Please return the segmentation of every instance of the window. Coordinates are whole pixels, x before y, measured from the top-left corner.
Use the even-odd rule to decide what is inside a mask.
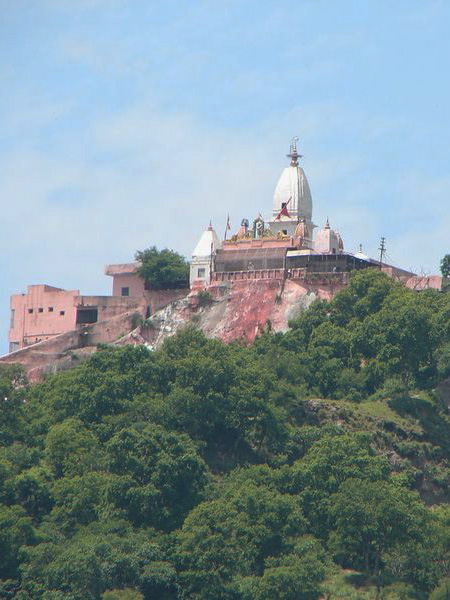
[[[33,314],[33,308],[29,308],[28,311],[29,314]]]
[[[282,233],[285,235],[287,235],[287,230],[282,230]]]
[[[15,309],[11,309],[10,324],[10,328],[13,329],[14,327],[15,313]]]
[[[52,306],[51,306],[49,307],[48,308],[48,312],[53,312],[53,310],[54,310]]]
[[[63,310],[61,310],[59,314],[61,315],[59,316],[64,316],[65,315],[65,311]]]
[[[121,296],[128,297],[129,295],[129,287],[122,287],[121,290]]]
[[[38,310],[39,313],[43,313],[43,311],[44,309],[40,307]]]
[[[200,278],[204,278],[205,276],[206,271],[205,268],[198,268],[197,277]]]
[[[76,323],[77,325],[84,324],[90,324],[98,322],[98,308],[77,308]]]

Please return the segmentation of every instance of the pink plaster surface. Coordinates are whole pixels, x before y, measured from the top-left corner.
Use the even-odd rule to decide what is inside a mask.
[[[189,289],[163,290],[145,290],[144,281],[137,275],[136,270],[138,262],[115,265],[108,265],[105,269],[106,274],[113,277],[113,282],[112,295],[115,297],[122,297],[122,288],[128,288],[130,297],[137,297],[144,298],[149,306],[152,313],[171,302],[179,298],[187,296]]]
[[[105,274],[109,276],[119,275],[126,274],[131,274],[135,273],[139,264],[138,262],[128,263],[112,264],[105,266]]]
[[[429,276],[415,276],[404,278],[402,278],[403,281],[408,288],[418,291],[421,291],[425,289],[434,289],[440,291],[442,290],[443,277],[438,275],[433,275]]]
[[[112,292],[113,296],[122,296],[122,288],[129,287],[129,296],[142,296],[145,288],[143,280],[137,275],[136,271],[139,264],[138,262],[133,262],[131,263],[115,264],[107,265],[105,268],[105,274],[113,277],[113,290]]]
[[[62,334],[77,328],[76,320],[78,308],[96,308],[98,312],[97,322],[100,322],[123,313],[144,303],[144,299],[134,297],[84,296],[80,295],[79,290],[64,290],[46,285],[33,285],[28,287],[27,294],[16,294],[11,297],[11,317],[11,325],[9,335],[9,341],[15,345],[10,350],[20,349]]]
[[[112,292],[113,296],[121,296],[122,292],[122,288],[127,287],[129,288],[129,296],[142,296],[145,290],[144,285],[144,281],[135,273],[130,273],[126,274],[113,274],[113,290]]]
[[[15,294],[11,296],[11,324],[9,336],[9,342],[18,343],[20,348],[62,333],[74,328],[76,317],[75,299],[79,294],[79,290],[64,290],[46,285],[29,285],[26,294]]]

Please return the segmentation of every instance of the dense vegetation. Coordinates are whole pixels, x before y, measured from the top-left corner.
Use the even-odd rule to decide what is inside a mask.
[[[155,245],[142,251],[137,251],[135,256],[136,260],[140,263],[137,270],[138,275],[145,281],[146,285],[149,289],[164,289],[183,288],[188,286],[189,280],[189,264],[182,255],[172,250],[166,248],[159,251]]]
[[[376,271],[354,275],[349,285],[329,304],[317,302],[295,320],[286,334],[265,333],[250,347],[210,340],[194,329],[187,329],[153,353],[144,347],[102,348],[85,364],[28,387],[19,370],[9,367],[1,371],[0,458],[0,598],[56,600],[137,600],[141,599],[264,600],[447,598],[450,587],[450,424],[446,380],[450,375],[450,294],[411,291]]]

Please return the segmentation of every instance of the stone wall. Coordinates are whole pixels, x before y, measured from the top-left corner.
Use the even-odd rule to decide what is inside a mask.
[[[189,294],[190,290],[188,288],[184,289],[152,290],[143,292],[143,296],[146,304],[150,309],[151,315],[165,306],[177,300],[184,298]]]

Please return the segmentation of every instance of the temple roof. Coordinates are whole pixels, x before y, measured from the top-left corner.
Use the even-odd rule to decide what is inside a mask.
[[[215,250],[220,249],[222,245],[215,231],[210,223],[208,228],[203,232],[199,240],[196,245],[192,255],[194,257],[207,257],[211,255]]]
[[[304,217],[309,223],[312,219],[312,198],[308,182],[305,174],[303,170],[298,164],[298,159],[301,155],[297,154],[296,139],[294,138],[288,157],[291,158],[290,165],[283,170],[275,189],[273,204],[273,217],[277,217],[284,207],[286,207],[292,220],[297,221],[300,217]]]

